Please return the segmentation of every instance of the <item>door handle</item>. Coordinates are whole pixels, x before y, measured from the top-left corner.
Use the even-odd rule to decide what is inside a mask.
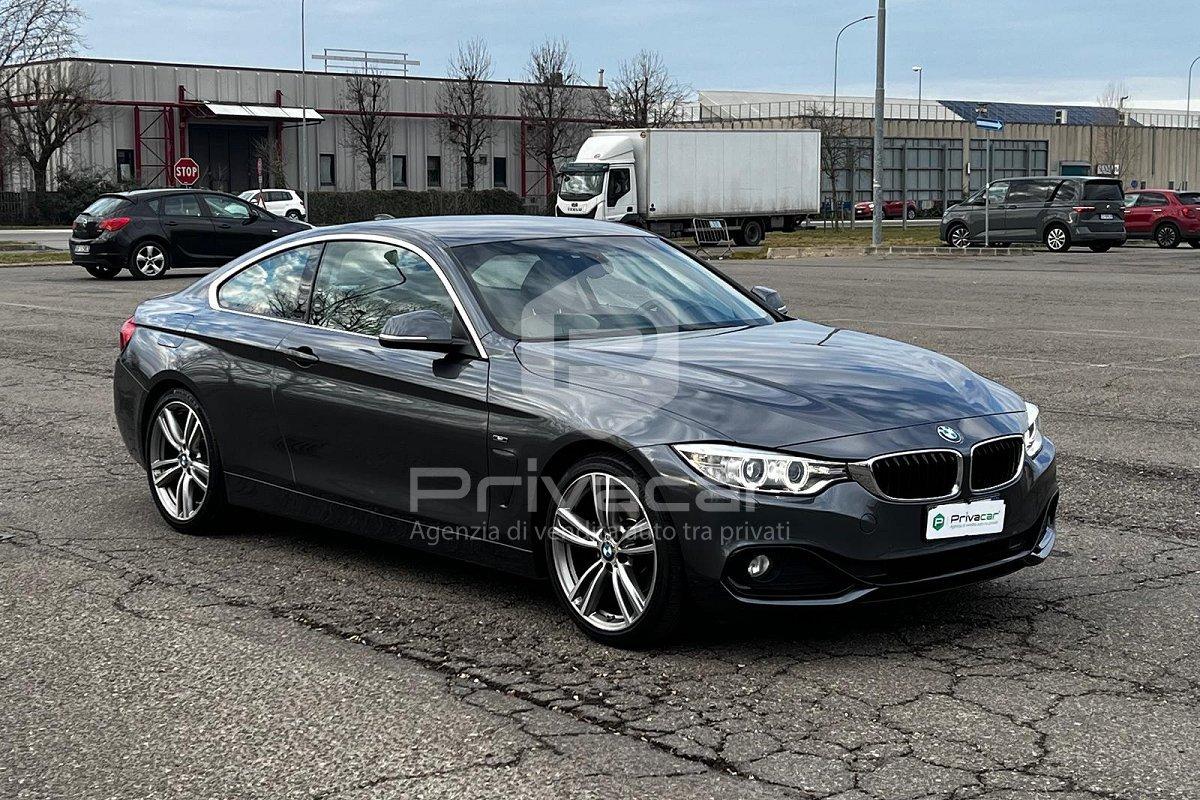
[[[298,346],[300,347],[288,348],[286,352],[286,357],[291,361],[299,366],[306,367],[316,363],[320,360],[310,347],[306,346]]]
[[[230,224],[228,223],[220,223],[219,226],[221,228],[226,229],[230,228]]]
[[[173,220],[169,220],[164,222],[164,224],[169,227],[173,227],[178,225],[179,223]]]

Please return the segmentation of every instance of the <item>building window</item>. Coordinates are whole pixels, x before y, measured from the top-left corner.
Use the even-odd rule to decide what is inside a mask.
[[[131,149],[117,149],[116,153],[117,173],[118,182],[125,183],[131,183],[135,180],[134,167],[134,151]]]
[[[335,185],[335,160],[333,154],[323,153],[319,155],[319,182],[321,186],[331,186]]]
[[[393,155],[391,161],[391,179],[393,188],[403,188],[407,186],[406,163],[406,155]]]
[[[440,188],[442,184],[442,173],[441,156],[427,156],[426,180],[427,188]]]
[[[494,188],[507,188],[507,162],[506,157],[495,157],[493,160],[493,184]]]
[[[460,158],[460,180],[459,182],[460,188],[465,189],[470,188],[468,182],[468,160],[465,158]]]

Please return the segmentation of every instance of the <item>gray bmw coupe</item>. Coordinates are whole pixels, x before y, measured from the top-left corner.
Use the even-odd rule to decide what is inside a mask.
[[[150,496],[167,524],[187,534],[218,530],[229,507],[248,507],[412,545],[549,580],[564,608],[585,632],[603,642],[629,645],[660,641],[695,601],[708,596],[753,605],[827,605],[920,594],[993,578],[1045,560],[1054,544],[1057,489],[1054,445],[1040,433],[1037,407],[942,355],[895,341],[791,318],[772,289],[747,289],[668,242],[627,226],[597,221],[515,217],[470,217],[376,222],[304,231],[251,252],[173,295],[145,301],[123,327],[114,380],[116,418],[127,447],[146,471]]]

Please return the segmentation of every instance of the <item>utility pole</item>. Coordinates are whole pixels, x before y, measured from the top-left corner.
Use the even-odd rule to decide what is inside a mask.
[[[872,246],[879,247],[883,242],[883,196],[882,183],[884,168],[884,96],[886,41],[886,0],[879,0],[877,15],[877,43],[873,157],[872,192],[874,205],[872,227]]]
[[[301,10],[301,104],[300,153],[299,158],[301,187],[306,218],[311,215],[309,200],[308,160],[309,156],[308,140],[307,91],[306,48],[305,25],[305,0],[301,0],[300,4]]]
[[[1183,177],[1179,187],[1186,190],[1189,184],[1190,160],[1192,145],[1188,133],[1192,127],[1191,116],[1192,73],[1196,64],[1200,59],[1198,55],[1190,64],[1188,72],[1187,96],[1183,138],[1184,146],[1184,164]]]

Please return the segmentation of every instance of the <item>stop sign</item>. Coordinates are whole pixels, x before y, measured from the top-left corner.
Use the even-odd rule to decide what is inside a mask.
[[[186,186],[192,186],[198,179],[200,175],[200,168],[196,161],[189,157],[182,157],[175,162],[173,169],[174,180],[181,185]]]

